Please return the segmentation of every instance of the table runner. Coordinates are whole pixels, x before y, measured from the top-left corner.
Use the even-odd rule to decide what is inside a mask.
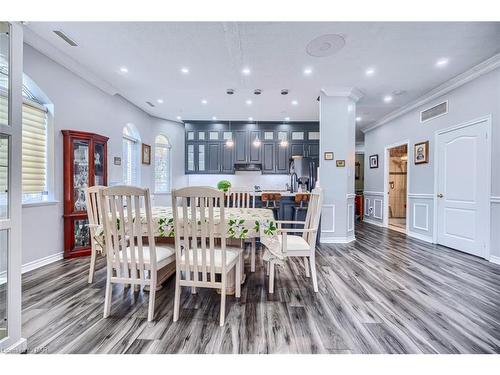
[[[233,239],[243,239],[260,237],[260,242],[269,250],[264,253],[264,260],[268,261],[274,259],[278,260],[283,259],[283,257],[277,231],[277,224],[270,209],[248,208],[225,208],[225,220],[227,224],[227,229],[226,238]],[[154,236],[162,238],[169,237],[174,237],[174,233],[173,212],[172,207],[158,207],[152,207],[152,215]],[[97,226],[95,234],[96,241],[102,246],[104,243],[104,235],[102,226]],[[216,224],[220,224],[220,208],[214,208],[214,217]],[[141,211],[141,223],[145,223],[145,213]],[[144,224],[143,229],[143,233],[148,233]],[[179,216],[182,217],[182,210],[179,208]],[[197,217],[199,220],[199,211],[197,208]],[[135,214],[132,214],[133,220],[135,220]],[[126,213],[124,218],[128,219]],[[187,215],[191,216],[190,211]]]

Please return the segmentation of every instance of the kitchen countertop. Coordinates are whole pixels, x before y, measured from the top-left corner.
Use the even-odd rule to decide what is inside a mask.
[[[263,193],[278,193],[282,195],[280,196],[287,197],[294,197],[298,194],[310,193],[308,192],[297,192],[291,193],[290,191],[270,190],[262,190],[264,191],[255,192],[255,195],[260,197]]]

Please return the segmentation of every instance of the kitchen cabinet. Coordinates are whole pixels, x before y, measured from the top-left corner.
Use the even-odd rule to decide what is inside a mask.
[[[207,173],[215,173],[220,172],[222,168],[221,159],[221,147],[222,143],[218,142],[212,142],[207,144],[206,161],[207,167],[206,169]]]
[[[250,131],[250,137],[249,150],[247,162],[250,163],[261,163],[262,144],[261,143],[261,147],[255,147],[253,144],[254,140],[257,138],[262,141],[262,137],[261,136],[260,131]]]
[[[276,152],[277,156],[275,173],[280,174],[288,174],[289,170],[289,161],[290,157],[289,152],[289,146],[284,147],[279,144],[278,144],[276,148]]]
[[[262,173],[275,173],[275,159],[276,161],[275,146],[276,146],[274,142],[264,142],[262,145]]]
[[[234,142],[235,154],[235,163],[247,163],[248,144],[249,142],[248,132],[245,130],[239,130],[234,132],[235,136]]]
[[[296,155],[307,157],[319,158],[319,124],[315,122],[298,123],[259,122],[259,124],[242,122],[230,122],[196,121],[186,121],[185,174],[235,174],[235,164],[256,164],[261,166],[263,174],[288,174],[289,158]],[[254,140],[258,137],[261,142],[260,147],[254,147]],[[229,147],[225,144],[228,139],[233,139],[233,146]],[[282,142],[286,140],[286,147]]]
[[[222,143],[222,153],[221,157],[222,161],[222,165],[221,172],[225,174],[233,174],[234,172],[234,146],[232,147],[228,147],[225,143]]]

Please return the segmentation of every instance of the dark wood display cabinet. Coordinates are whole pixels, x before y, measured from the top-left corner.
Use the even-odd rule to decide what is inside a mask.
[[[63,130],[64,188],[64,258],[70,258],[91,255],[90,238],[85,200],[85,187],[97,185],[107,185],[107,137],[96,134],[78,131]]]

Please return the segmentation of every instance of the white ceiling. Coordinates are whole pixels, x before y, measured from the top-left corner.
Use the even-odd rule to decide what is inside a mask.
[[[358,103],[357,114],[363,118],[358,125],[359,129],[368,127],[383,116],[417,98],[433,88],[495,54],[500,53],[500,23],[453,22],[449,23],[330,22],[237,22],[233,23],[215,22],[196,23],[160,22],[31,22],[25,26],[54,47],[49,54],[62,52],[93,75],[115,89],[122,96],[152,115],[169,119],[210,119],[215,116],[219,119],[245,120],[250,116],[257,120],[282,120],[289,116],[291,121],[318,120],[318,103],[316,99],[322,89],[333,89],[339,87],[355,87],[365,95]],[[306,52],[306,45],[315,38],[324,34],[342,34],[346,40],[345,48],[328,57],[311,57]],[[78,43],[78,47],[71,47],[54,34],[52,30],[62,30]],[[397,90],[404,91],[389,104],[384,103],[382,97]],[[443,56],[450,60],[445,68],[437,68],[434,63]],[[370,67],[375,68],[376,73],[371,77],[365,76],[365,70]],[[248,77],[241,74],[242,67],[250,67],[251,73]],[[309,77],[302,74],[305,67],[313,68],[313,72]],[[180,67],[189,67],[190,73],[186,75],[181,74]],[[282,88],[290,89],[287,96],[279,95]],[[257,87],[264,92],[259,96],[252,94]],[[229,87],[237,92],[231,96],[225,93]],[[121,66],[127,67],[128,73],[120,73]],[[157,106],[150,108],[145,101],[150,101]],[[157,98],[164,99],[163,105],[156,102]],[[252,106],[245,103],[247,99],[253,100]],[[291,104],[292,99],[299,101],[297,106]],[[206,105],[201,104],[202,99],[209,101]]]

